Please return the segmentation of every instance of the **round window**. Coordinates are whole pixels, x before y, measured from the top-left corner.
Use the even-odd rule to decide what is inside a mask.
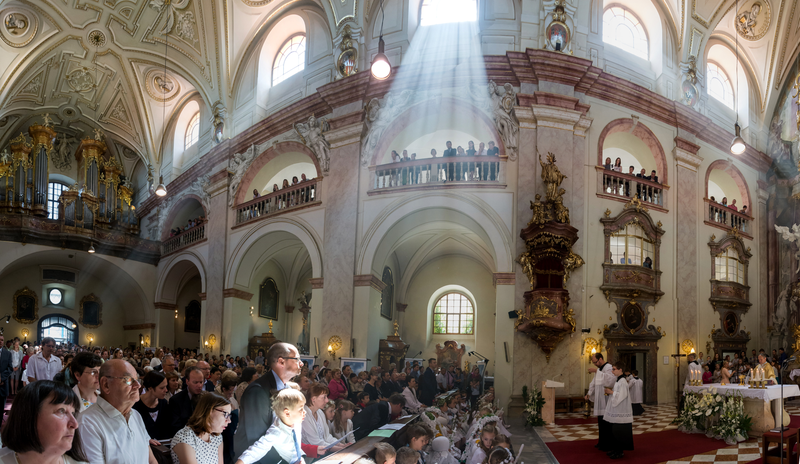
[[[59,289],[51,289],[49,292],[49,303],[53,305],[59,305],[62,301],[62,291]]]

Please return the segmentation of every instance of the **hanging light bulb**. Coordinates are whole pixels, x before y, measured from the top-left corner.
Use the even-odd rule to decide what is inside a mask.
[[[741,129],[737,121],[735,125],[735,136],[731,144],[730,150],[732,154],[739,155],[745,152],[746,147],[744,139],[741,136]]]
[[[95,253],[95,247],[94,249],[93,244],[91,244],[88,250],[88,253],[93,254]]]
[[[166,188],[163,183],[163,176],[160,176],[159,180],[159,184],[156,189],[155,192],[158,196],[162,197],[167,195],[167,191]]]
[[[373,77],[379,80],[385,80],[391,73],[392,68],[390,63],[384,52],[385,45],[382,32],[383,28],[384,19],[383,0],[381,0],[380,7],[382,15],[381,26],[378,48],[378,54],[373,59],[371,66],[371,73]]]

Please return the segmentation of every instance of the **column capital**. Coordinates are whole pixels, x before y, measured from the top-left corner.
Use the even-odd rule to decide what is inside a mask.
[[[324,285],[324,278],[319,277],[321,278],[312,278],[308,280],[311,285],[312,290],[315,289],[323,289]]]
[[[358,275],[354,276],[354,286],[357,287],[365,286],[369,286],[380,292],[382,292],[387,285],[376,276],[372,274],[366,274],[364,275]]]
[[[209,183],[205,190],[210,197],[214,197],[223,193],[226,193],[228,189],[228,172],[226,169],[222,169],[209,177]]]
[[[201,301],[205,301],[207,299],[207,295],[204,291],[203,293],[198,293],[198,297],[199,297]]]
[[[407,308],[408,304],[398,303],[396,303],[396,310],[399,312],[405,312],[406,308]]]
[[[331,149],[335,149],[350,144],[360,142],[364,126],[362,122],[359,122],[332,129],[325,133],[325,139],[331,144]]]
[[[499,285],[515,285],[516,274],[512,272],[508,273],[493,273],[493,284],[495,287]]]
[[[295,308],[293,305],[285,305],[285,312],[290,314],[293,313],[293,312]]]
[[[253,298],[253,293],[238,289],[234,288],[223,289],[223,298],[234,298],[244,300],[249,302]]]
[[[168,303],[164,302],[155,302],[154,306],[156,310],[157,309],[161,309],[166,310],[173,311],[177,309],[177,305],[175,304]]]
[[[679,166],[696,173],[703,160],[697,153],[701,147],[689,141],[676,136],[675,141],[674,154],[678,162],[678,166]]]

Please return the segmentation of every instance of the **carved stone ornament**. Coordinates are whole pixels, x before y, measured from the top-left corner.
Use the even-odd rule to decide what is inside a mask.
[[[66,79],[67,83],[71,89],[82,94],[88,92],[94,88],[94,78],[87,68],[78,68],[67,74]]]
[[[578,9],[566,0],[545,0],[543,3],[545,14],[544,24],[548,25],[544,29],[544,49],[573,54],[572,45],[572,33],[575,29],[574,23],[572,19]]]
[[[519,133],[519,123],[514,110],[516,103],[516,93],[510,83],[506,83],[502,88],[497,86],[495,82],[490,80],[487,87],[491,102],[491,112],[496,129],[499,133],[505,147],[506,153],[511,161],[516,160],[517,156]]]
[[[548,362],[552,352],[566,335],[575,331],[576,324],[574,311],[568,307],[570,298],[565,286],[571,272],[585,264],[583,259],[571,250],[578,237],[578,231],[569,224],[569,211],[563,204],[564,189],[559,187],[565,177],[555,164],[555,155],[549,153],[547,165],[542,162],[542,178],[546,187],[546,197],[544,202],[540,201],[540,195],[536,195],[536,202],[530,202],[534,218],[519,235],[525,242],[526,249],[517,260],[530,282],[530,290],[524,293],[525,309],[518,311],[518,318],[515,324],[515,329],[528,335],[544,352]]]
[[[231,175],[231,179],[229,187],[229,206],[234,206],[237,191],[240,183],[244,175],[256,156],[256,148],[254,144],[243,153],[236,153],[229,161],[227,170]]]
[[[358,54],[357,43],[352,37],[352,31],[350,25],[346,23],[342,35],[342,41],[339,47],[341,51],[337,59],[336,64],[340,77],[347,77],[357,73]]]
[[[30,324],[38,320],[38,295],[27,287],[24,288],[14,293],[12,307],[12,314],[15,320],[22,324]]]
[[[0,10],[0,18],[2,18],[3,23],[0,29],[0,38],[8,45],[15,48],[25,47],[33,40],[37,33],[39,26],[38,18],[35,14],[27,9],[18,7],[11,7]]]
[[[384,132],[397,117],[410,107],[433,96],[432,92],[424,91],[404,90],[399,92],[389,92],[381,99],[374,98],[367,103],[365,111],[364,132],[362,136],[361,162],[362,166],[366,167]]]
[[[769,28],[771,17],[771,10],[769,1],[765,0],[750,0],[743,2],[736,15],[735,24],[736,30],[740,37],[753,41],[761,39],[766,33]]]
[[[145,82],[145,87],[150,97],[159,102],[165,102],[171,100],[181,93],[181,87],[179,82],[175,77],[168,73],[165,74],[163,69],[154,68],[146,73]]]
[[[308,119],[306,123],[295,123],[293,126],[304,144],[314,153],[319,162],[323,176],[327,176],[329,172],[330,156],[330,144],[325,138],[324,133],[330,129],[327,120],[321,120],[312,115]]]
[[[221,143],[223,139],[224,133],[224,126],[227,115],[227,111],[225,107],[220,100],[214,104],[212,112],[212,127],[214,128],[213,139],[215,143]]]
[[[71,163],[75,156],[74,139],[70,137],[69,139],[63,131],[56,138],[54,146],[54,150],[50,153],[50,159],[54,167],[61,171],[67,171],[71,169]]]

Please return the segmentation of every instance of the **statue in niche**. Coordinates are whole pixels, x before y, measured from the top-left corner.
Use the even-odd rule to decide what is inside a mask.
[[[28,19],[24,15],[17,13],[12,13],[8,15],[7,14],[4,24],[7,31],[12,35],[16,36],[21,34],[27,29],[28,23]]]
[[[501,88],[493,81],[489,81],[488,86],[488,90],[491,101],[491,111],[493,115],[496,128],[500,135],[511,160],[516,160],[519,124],[513,108],[516,104],[516,95],[511,84],[507,83]]]
[[[799,242],[796,244],[800,245],[800,242],[797,241],[800,240],[800,225],[795,224],[791,226],[791,230],[787,227],[775,225],[776,230],[781,236],[785,240],[791,243]],[[800,247],[798,247],[798,250],[795,254],[795,260],[797,261],[798,265],[797,273],[800,273]]]
[[[738,33],[744,37],[752,37],[756,36],[755,30],[757,19],[762,7],[760,3],[756,2],[752,6],[750,11],[738,14],[736,20],[736,26]]]
[[[330,152],[330,144],[325,138],[324,133],[330,129],[328,122],[325,120],[320,120],[311,115],[306,123],[294,123],[295,130],[301,137],[305,145],[307,145],[316,156],[319,161],[322,173],[326,176],[329,172]]]
[[[548,153],[547,158],[547,165],[542,160],[541,155],[539,155],[540,164],[542,168],[541,177],[546,186],[546,200],[549,202],[555,202],[560,199],[564,192],[564,189],[559,189],[561,182],[568,177],[563,175],[555,163],[556,159],[554,153]]]
[[[60,133],[56,140],[56,148],[54,152],[51,156],[51,160],[56,168],[62,171],[65,171],[71,169],[71,163],[73,151],[72,145],[64,133]]]

